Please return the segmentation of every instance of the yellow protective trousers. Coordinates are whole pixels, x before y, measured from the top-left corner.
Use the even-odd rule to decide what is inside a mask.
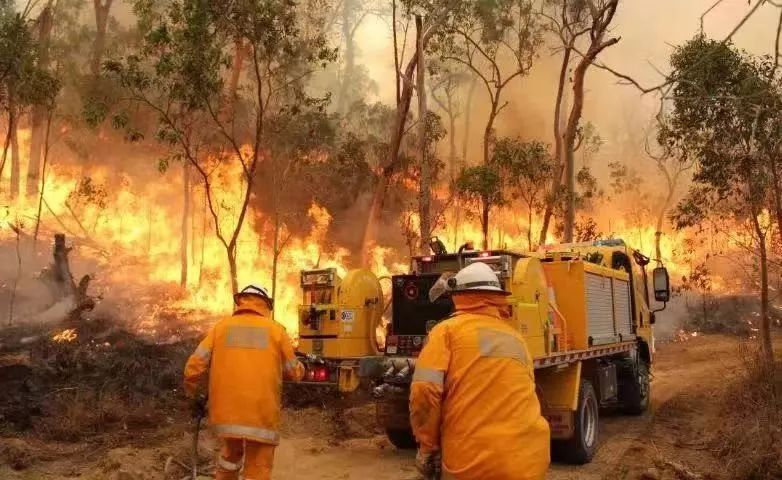
[[[216,480],[238,480],[240,471],[243,465],[243,480],[271,480],[273,461],[275,446],[263,443],[228,438],[223,440],[222,448],[218,458]]]

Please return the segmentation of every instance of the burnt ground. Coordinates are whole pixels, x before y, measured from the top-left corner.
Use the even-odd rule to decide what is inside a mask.
[[[725,390],[741,374],[742,364],[738,339],[724,336],[702,336],[686,342],[658,346],[654,373],[652,409],[640,418],[605,413],[601,419],[600,448],[593,463],[583,466],[552,465],[549,476],[551,480],[679,479],[684,478],[727,479],[726,459],[720,456]],[[5,426],[0,441],[0,478],[9,480],[100,479],[124,480],[181,479],[187,474],[179,463],[189,463],[192,436],[181,401],[177,396],[160,393],[166,399],[138,405],[140,412],[115,412],[104,425],[99,421],[72,438],[59,436],[35,426],[42,421],[47,425],[64,424],[60,431],[78,427],[73,418],[55,419],[40,414],[29,429],[14,430]],[[318,407],[287,409],[284,415],[284,440],[277,451],[274,478],[279,480],[356,479],[401,480],[417,478],[413,467],[414,453],[394,449],[375,429],[371,404],[350,407],[338,421]],[[200,461],[207,469],[216,444],[207,432],[201,434]],[[170,361],[180,361],[184,347],[176,343]],[[95,404],[78,397],[66,397],[77,403]],[[154,368],[149,363],[136,368]]]

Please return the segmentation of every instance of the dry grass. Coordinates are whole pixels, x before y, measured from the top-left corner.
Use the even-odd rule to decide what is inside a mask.
[[[46,405],[44,414],[34,425],[35,432],[40,439],[73,442],[100,435],[130,431],[157,426],[160,420],[155,401],[151,398],[143,398],[131,399],[116,392],[83,394],[78,391],[64,393],[55,396]]]
[[[782,361],[774,365],[765,362],[756,342],[746,342],[740,345],[739,353],[742,359],[743,368],[737,381],[728,387],[724,404],[723,424],[717,445],[720,455],[725,459],[731,478],[739,480],[769,480],[782,478]]]

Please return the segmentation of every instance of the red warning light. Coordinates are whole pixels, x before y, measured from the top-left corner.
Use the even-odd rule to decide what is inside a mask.
[[[404,291],[406,297],[411,300],[418,298],[419,294],[419,290],[417,285],[412,282],[408,282],[405,286]]]
[[[314,370],[314,380],[317,381],[326,381],[328,378],[328,373],[326,368],[319,368]]]

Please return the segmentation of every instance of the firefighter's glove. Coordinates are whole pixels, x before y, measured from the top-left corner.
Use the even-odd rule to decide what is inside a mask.
[[[205,417],[207,412],[207,397],[202,394],[198,394],[195,398],[191,399],[191,403],[190,406],[192,417],[198,419]]]
[[[440,451],[423,453],[419,448],[416,458],[416,467],[419,473],[422,475],[425,480],[439,480],[441,475],[441,464],[442,460]]]

